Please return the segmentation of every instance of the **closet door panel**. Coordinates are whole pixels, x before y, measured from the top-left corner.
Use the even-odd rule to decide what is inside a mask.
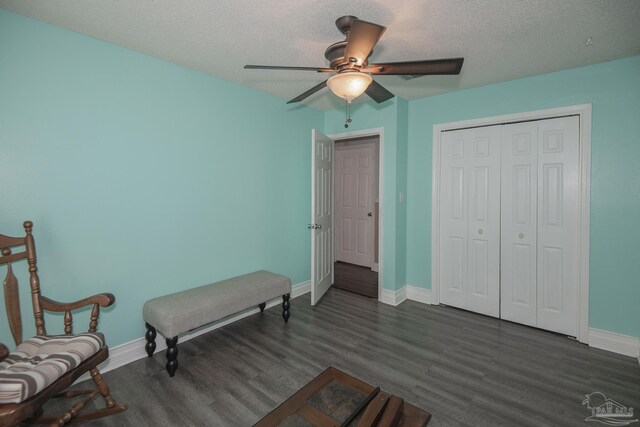
[[[497,317],[499,316],[499,296],[500,170],[500,131],[498,126],[447,132],[443,135],[441,152],[440,249],[440,279],[441,301],[446,304]]]
[[[473,311],[487,315],[499,317],[499,293],[500,285],[499,281],[500,243],[500,130],[498,126],[472,129],[472,136],[467,140],[470,148],[468,234],[468,308]]]
[[[536,326],[537,314],[536,306],[537,294],[537,272],[536,268],[537,246],[537,183],[538,129],[536,123],[521,123],[502,126],[501,132],[502,146],[501,191],[501,295],[500,304],[501,318],[520,323]]]
[[[579,183],[578,166],[579,120],[576,116],[543,121],[539,122],[538,171],[539,176],[538,187],[538,252],[537,327],[573,336],[577,336],[578,284],[578,235]]]
[[[468,184],[467,172],[468,168],[468,148],[465,143],[465,135],[463,131],[456,131],[443,133],[441,156],[440,185],[440,255],[439,278],[442,303],[461,308],[467,308],[467,206]]]

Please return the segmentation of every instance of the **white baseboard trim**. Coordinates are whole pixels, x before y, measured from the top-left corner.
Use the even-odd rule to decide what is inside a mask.
[[[110,356],[103,364],[99,365],[100,372],[104,373],[148,356],[145,350],[146,339],[142,337],[123,344],[118,345],[109,349]],[[255,308],[249,309],[214,323],[190,332],[179,337],[179,343],[187,341],[198,336],[209,332],[236,321],[259,312],[259,308]],[[296,298],[309,292],[311,287],[311,282],[309,281],[292,286],[291,298]],[[157,346],[156,352],[163,351],[167,346],[164,338],[159,332],[156,339]],[[281,304],[281,298],[277,298],[268,302],[266,307],[269,308]],[[90,378],[87,374],[76,380],[80,382]]]
[[[380,296],[379,301],[383,303],[395,306],[397,305],[396,301],[395,292],[383,288],[380,294]]]
[[[428,304],[432,304],[431,292],[430,290],[411,285],[406,285],[395,291],[383,289],[379,301],[386,304],[396,306],[408,299],[422,303]]]
[[[406,285],[406,289],[407,299],[415,301],[426,304],[432,304],[432,297],[431,290],[411,285]]]
[[[407,287],[403,285],[403,287],[395,291],[388,290],[383,288],[379,300],[380,302],[394,306],[398,305],[407,299]]]
[[[305,294],[311,292],[311,281],[307,281],[292,286],[292,291],[291,296],[292,298],[296,298]]]
[[[396,291],[396,297],[397,305],[403,302],[407,299],[407,286],[405,285]]]
[[[589,346],[600,349],[609,351],[620,354],[637,358],[640,364],[640,338],[633,337],[593,328],[589,328]]]

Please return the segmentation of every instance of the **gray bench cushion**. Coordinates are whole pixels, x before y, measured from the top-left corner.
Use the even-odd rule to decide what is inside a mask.
[[[291,282],[289,277],[263,270],[211,284],[152,299],[145,303],[143,309],[143,320],[151,325],[167,338],[174,337],[180,334],[223,318],[248,308],[257,306],[262,303],[291,292]]]

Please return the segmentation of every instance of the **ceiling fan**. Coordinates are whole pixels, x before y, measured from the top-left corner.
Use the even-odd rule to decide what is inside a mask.
[[[292,66],[244,65],[245,69],[313,71],[321,73],[337,73],[335,75],[287,102],[289,103],[300,102],[321,89],[327,86],[338,96],[343,98],[349,103],[364,92],[378,104],[396,96],[372,79],[371,75],[409,75],[415,77],[425,75],[456,75],[460,73],[464,58],[455,58],[387,63],[369,63],[369,58],[375,46],[386,29],[386,27],[358,19],[354,16],[344,16],[337,19],[335,24],[340,31],[346,35],[346,39],[330,45],[325,52],[325,57],[330,63],[329,68],[304,67]]]

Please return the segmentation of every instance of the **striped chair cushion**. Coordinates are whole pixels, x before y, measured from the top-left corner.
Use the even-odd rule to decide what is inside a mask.
[[[67,372],[75,368],[86,359],[98,352],[105,344],[103,335],[99,333],[84,333],[76,335],[46,336],[37,336],[23,342],[0,363],[0,404],[9,403],[20,403],[43,390]]]

